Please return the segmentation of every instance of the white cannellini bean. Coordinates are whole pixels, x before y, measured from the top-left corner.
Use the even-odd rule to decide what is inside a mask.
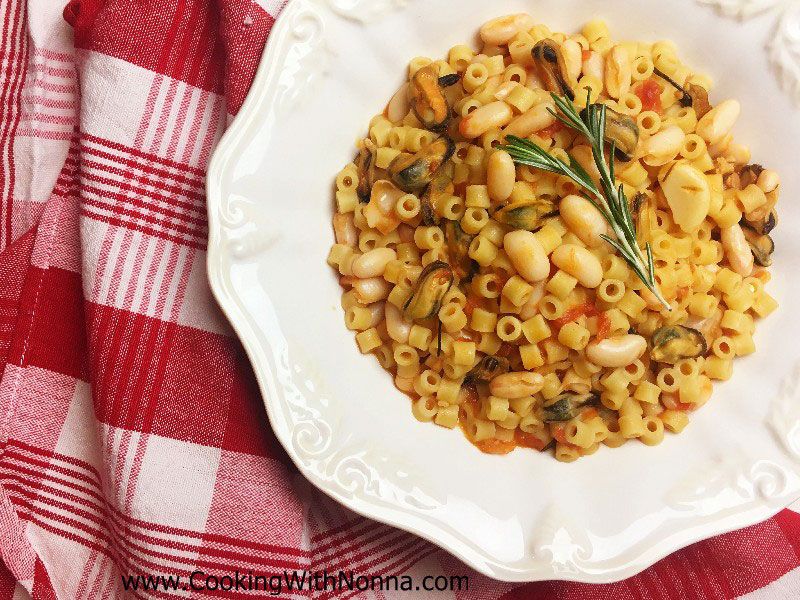
[[[404,344],[408,342],[411,328],[413,323],[405,318],[397,307],[390,303],[386,303],[384,310],[388,336],[396,342]]]
[[[686,233],[691,233],[697,230],[708,215],[711,203],[711,191],[707,177],[699,170],[687,162],[678,162],[669,172],[662,184],[662,190],[672,212],[675,223]]]
[[[524,113],[515,118],[508,124],[504,130],[505,136],[514,135],[523,138],[548,127],[555,123],[556,118],[549,110],[555,110],[555,103],[551,100],[547,100],[536,105]]]
[[[492,153],[488,160],[487,169],[487,182],[488,194],[493,201],[500,202],[504,202],[511,196],[516,180],[516,168],[512,158],[506,151],[499,150]]]
[[[680,151],[685,140],[686,135],[684,131],[676,125],[671,125],[666,127],[646,140],[643,145],[643,150],[645,157],[660,159],[675,157]]]
[[[738,165],[745,165],[749,163],[751,158],[751,150],[746,146],[739,143],[731,143],[726,150],[723,157],[729,162]]]
[[[542,374],[531,372],[513,372],[497,376],[490,383],[490,390],[492,395],[501,398],[513,400],[528,397],[541,391],[544,381]]]
[[[519,275],[528,282],[535,283],[543,280],[550,274],[550,262],[542,245],[532,232],[521,230],[516,230],[505,235],[503,245],[505,251]]]
[[[612,368],[624,367],[631,364],[647,350],[647,342],[643,336],[629,334],[591,343],[586,348],[586,355],[592,363],[601,367]]]
[[[592,180],[596,183],[599,183],[601,177],[593,156],[591,147],[585,145],[574,146],[570,153],[572,157],[576,160],[589,175]]]
[[[603,82],[605,78],[605,66],[602,55],[595,51],[591,51],[588,56],[584,61],[582,70],[584,75],[591,77],[600,82]]]
[[[367,279],[360,279],[354,282],[352,287],[354,291],[357,302],[362,305],[367,305],[384,300],[389,296],[393,285],[380,277]]]
[[[704,140],[710,144],[715,144],[723,139],[732,129],[738,118],[741,111],[741,104],[736,100],[731,99],[724,101],[715,107],[700,119],[695,130]]]
[[[569,82],[577,82],[580,77],[583,65],[583,48],[578,42],[572,39],[567,39],[561,44],[562,52],[564,57],[567,75]]]
[[[708,145],[708,152],[712,159],[716,159],[724,154],[733,141],[733,135],[729,133],[716,143]]]
[[[480,107],[475,110],[462,119],[459,128],[462,135],[468,139],[474,139],[492,129],[504,127],[513,119],[513,112],[509,105],[501,101],[496,101]]]
[[[405,83],[398,91],[389,102],[387,109],[387,116],[388,120],[395,124],[401,122],[406,116],[410,109],[409,94],[409,84]]]
[[[336,214],[333,219],[336,243],[343,244],[355,248],[358,243],[358,232],[353,220],[353,213],[348,213],[344,214]]]
[[[533,290],[527,302],[520,307],[519,318],[524,321],[526,321],[536,316],[539,312],[539,304],[545,293],[545,282],[542,281],[537,283],[532,284]]]
[[[605,79],[605,85],[608,95],[612,97],[618,99],[628,92],[630,88],[632,72],[631,67],[631,61],[627,50],[622,46],[616,45],[608,53],[606,58]]]
[[[754,267],[754,257],[750,247],[745,237],[741,226],[737,223],[730,227],[721,230],[720,238],[727,260],[733,270],[743,277],[747,277],[751,275]]]
[[[587,288],[597,288],[603,280],[603,270],[599,259],[591,252],[585,248],[574,244],[563,244],[554,251],[551,257],[553,264],[563,271],[576,278],[581,285]]]
[[[385,308],[386,302],[378,302],[365,307],[370,311],[371,315],[369,327],[376,327],[384,320]]]
[[[601,245],[604,241],[600,236],[609,232],[608,224],[600,212],[586,198],[575,195],[568,195],[560,202],[559,211],[562,219],[570,230],[586,245],[593,248]]]
[[[398,200],[404,195],[404,192],[398,188],[391,182],[387,180],[379,180],[373,185],[369,203],[363,209],[363,214],[369,227],[378,229],[383,233],[387,233],[396,228],[399,221],[396,217],[394,210]]]
[[[376,248],[366,252],[355,259],[352,266],[352,275],[360,279],[365,279],[383,276],[388,263],[397,258],[396,251],[390,248]]]
[[[533,17],[527,14],[521,13],[497,18],[485,23],[480,30],[480,37],[487,45],[498,46],[506,44],[522,31],[526,31],[532,28],[535,24]]]
[[[758,177],[757,185],[766,195],[774,191],[779,187],[780,187],[781,181],[779,174],[775,171],[770,169],[765,169]]]

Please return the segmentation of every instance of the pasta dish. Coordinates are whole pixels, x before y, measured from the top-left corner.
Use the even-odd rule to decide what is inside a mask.
[[[780,175],[753,162],[748,148],[732,139],[741,104],[733,98],[711,103],[712,79],[685,66],[672,42],[615,42],[603,21],[591,21],[577,34],[556,33],[523,14],[493,19],[480,29],[480,47],[454,46],[443,60],[419,57],[410,61],[406,80],[358,143],[354,159],[336,177],[333,247],[327,257],[344,289],[341,306],[362,354],[373,354],[410,399],[414,418],[462,431],[484,453],[504,454],[520,447],[552,451],[564,463],[634,439],[651,446],[686,427],[692,414],[711,398],[713,382],[730,379],[735,358],[754,353],[754,323],[778,308],[765,288],[770,279]]]

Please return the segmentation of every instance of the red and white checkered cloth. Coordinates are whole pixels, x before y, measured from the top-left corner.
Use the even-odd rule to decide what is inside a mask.
[[[423,540],[354,515],[321,496],[299,476],[274,440],[246,358],[210,296],[205,273],[206,224],[204,178],[209,156],[230,118],[241,105],[282,0],[75,0],[65,7],[62,0],[0,0],[0,472],[0,597],[76,598],[168,597],[169,592],[124,592],[120,577],[127,574],[231,573],[237,570],[268,574],[291,570],[353,570],[360,574],[469,575],[469,591],[442,593],[441,597],[492,599],[779,598],[800,598],[800,516],[788,510],[761,525],[691,546],[628,581],[605,587],[551,582],[517,587],[488,580]],[[253,597],[244,593],[179,592],[183,596]],[[368,596],[390,598],[399,594],[375,593]],[[306,591],[296,596],[329,597]]]

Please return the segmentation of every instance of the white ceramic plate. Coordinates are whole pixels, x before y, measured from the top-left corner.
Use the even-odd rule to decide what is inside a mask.
[[[292,0],[275,26],[251,95],[215,154],[208,179],[211,237],[208,258],[212,288],[243,342],[257,374],[274,431],[307,479],[356,512],[424,536],[489,576],[510,581],[557,579],[606,582],[631,576],[666,555],[692,542],[766,519],[800,495],[800,415],[798,381],[800,281],[793,271],[800,254],[800,182],[796,163],[800,150],[800,120],[790,98],[797,37],[780,42],[782,30],[797,31],[797,14],[787,14],[776,31],[777,11],[742,23],[693,0],[663,2],[427,0]],[[457,432],[420,424],[413,419],[408,402],[373,358],[360,355],[351,333],[344,328],[339,284],[325,261],[331,242],[332,180],[341,167],[353,157],[354,141],[399,85],[409,58],[419,55],[441,57],[454,44],[471,40],[480,24],[492,16],[526,10],[556,30],[572,31],[594,16],[606,17],[616,39],[675,40],[686,62],[713,76],[718,83],[711,99],[739,98],[744,106],[736,137],[751,146],[755,160],[779,170],[785,178],[774,280],[769,287],[783,308],[757,328],[758,354],[737,363],[733,380],[718,387],[712,401],[696,414],[686,432],[653,449],[633,442],[616,451],[605,449],[572,465],[559,464],[548,454],[520,451],[504,457],[482,455]],[[745,0],[721,0],[731,10],[759,5]],[[783,90],[769,57],[785,65]]]

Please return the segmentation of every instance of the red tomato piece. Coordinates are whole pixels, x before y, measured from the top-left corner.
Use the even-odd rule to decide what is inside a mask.
[[[515,439],[518,446],[527,448],[531,448],[541,452],[546,446],[545,442],[533,434],[524,432],[520,430],[516,430]]]
[[[609,336],[611,329],[611,321],[606,312],[602,312],[598,317],[598,321],[596,338],[599,342],[605,339]]]
[[[661,94],[663,89],[659,83],[655,78],[650,78],[637,87],[635,92],[642,102],[642,111],[654,111],[660,114],[663,109],[661,101]]]
[[[574,307],[567,310],[563,316],[551,322],[556,329],[561,328],[568,323],[572,322],[583,316],[597,316],[599,311],[593,303],[588,302]]]
[[[476,447],[484,453],[498,455],[504,455],[513,451],[517,446],[514,441],[504,441],[493,438],[476,442],[475,443]]]

